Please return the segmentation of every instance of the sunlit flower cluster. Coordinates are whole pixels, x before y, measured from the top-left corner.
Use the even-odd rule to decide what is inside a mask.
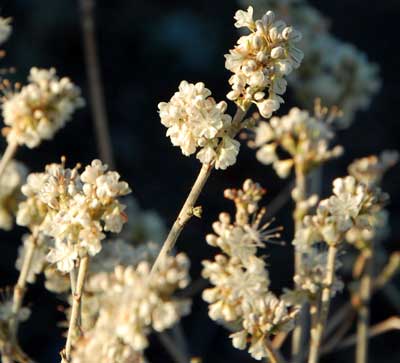
[[[363,158],[357,159],[350,164],[348,170],[349,174],[353,176],[360,182],[368,186],[379,185],[383,177],[387,170],[394,166],[398,161],[399,157],[399,153],[396,151],[391,151],[387,150],[382,152],[379,156],[375,155],[368,156]]]
[[[65,168],[64,161],[60,164],[51,164],[46,167],[45,173],[32,173],[28,178],[27,184],[22,187],[22,192],[29,198],[20,205],[17,218],[19,224],[27,226],[33,225],[40,226],[40,231],[54,239],[54,245],[50,250],[47,258],[50,263],[56,263],[59,270],[68,273],[73,267],[78,257],[87,254],[92,256],[101,251],[101,240],[105,238],[104,232],[120,232],[126,220],[124,212],[125,206],[118,201],[118,197],[128,194],[130,190],[127,183],[119,180],[120,176],[117,172],[107,171],[107,165],[102,164],[100,160],[94,160],[84,171],[80,176],[78,172],[78,166],[73,169]]]
[[[259,20],[253,20],[253,9],[251,5],[246,11],[241,10],[237,11],[235,16],[237,28],[247,28],[251,33],[240,37],[236,46],[226,56],[225,67],[233,73],[229,81],[233,89],[228,93],[227,98],[236,102],[238,106],[245,110],[249,107],[251,103],[255,103],[263,116],[269,118],[273,112],[277,110],[283,102],[281,95],[285,93],[287,83],[285,79],[293,70],[299,67],[304,54],[294,44],[301,39],[301,34],[292,27],[280,20],[276,20],[273,12],[269,11]]]
[[[357,159],[350,164],[348,168],[349,174],[355,177],[360,182],[371,188],[379,186],[386,172],[397,163],[399,157],[397,151],[383,151],[379,156],[373,155],[359,159]],[[370,248],[372,240],[376,241],[385,237],[388,231],[388,212],[384,209],[378,211],[370,216],[369,221],[371,228],[367,229],[356,226],[352,227],[346,234],[346,240],[359,249]]]
[[[181,148],[183,154],[187,156],[194,154],[197,150],[197,157],[201,162],[206,164],[215,162],[215,169],[225,169],[236,162],[236,158],[239,151],[239,142],[233,139],[228,131],[231,126],[232,117],[225,113],[227,105],[224,101],[217,103],[211,96],[211,91],[201,82],[194,84],[182,81],[179,87],[179,91],[175,93],[169,102],[161,102],[158,106],[160,113],[161,123],[168,128],[167,134],[171,139],[172,144]]]
[[[330,140],[334,137],[334,133],[328,122],[315,116],[310,115],[308,111],[292,108],[287,115],[280,117],[273,117],[269,122],[261,121],[255,130],[255,139],[248,144],[252,147],[259,148],[256,154],[257,159],[262,163],[267,165],[272,164],[278,175],[283,178],[287,177],[295,164],[300,165],[303,173],[308,173],[310,170],[332,158],[339,156],[343,151],[342,146],[337,146],[331,149],[329,145]],[[281,158],[278,152],[281,148],[290,157]]]
[[[363,229],[367,229],[371,228],[371,218],[382,209],[383,205],[387,202],[388,196],[376,188],[368,188],[364,185],[358,182],[351,176],[346,176],[348,177],[335,179],[333,183],[333,195],[327,199],[320,201],[315,215],[304,218],[302,227],[295,236],[294,244],[300,248],[309,246],[316,242],[323,241],[329,244],[336,245],[342,242],[346,233],[353,227],[357,227]]]
[[[3,174],[0,179],[0,229],[9,230],[13,227],[14,214],[16,213],[17,206],[21,196],[20,189],[25,180],[27,173],[25,166],[22,163],[12,160],[5,169]]]
[[[225,191],[225,196],[235,202],[237,211],[236,219],[233,223],[227,213],[221,213],[219,220],[212,225],[215,233],[207,236],[207,243],[221,249],[224,254],[218,254],[213,261],[203,261],[204,268],[202,274],[214,286],[203,291],[203,299],[209,303],[209,316],[214,320],[229,323],[235,323],[236,332],[231,335],[234,347],[244,350],[249,342],[249,352],[256,360],[267,356],[266,340],[273,334],[290,331],[294,325],[294,317],[297,313],[296,309],[291,309],[288,303],[275,296],[269,289],[270,282],[268,272],[265,267],[265,262],[256,255],[258,247],[264,247],[266,242],[279,236],[275,230],[266,230],[269,224],[259,226],[266,210],[258,208],[258,203],[265,191],[258,184],[246,179],[242,190],[229,189]]]
[[[316,246],[309,249],[302,255],[302,268],[293,278],[298,288],[295,290],[287,290],[282,298],[294,305],[300,305],[310,301],[318,301],[321,293],[325,285],[324,281],[326,276],[327,262],[327,251]],[[336,275],[330,290],[332,298],[337,294],[335,293],[342,291],[344,284],[336,273]],[[336,271],[342,266],[338,260],[335,264]]]
[[[172,297],[175,291],[186,287],[189,282],[189,261],[185,254],[181,253],[175,256],[169,256],[160,267],[150,282],[148,278],[151,266],[149,261],[142,260],[135,265],[126,266],[118,265],[113,272],[99,272],[90,274],[85,288],[84,304],[82,312],[83,316],[85,334],[77,343],[73,356],[72,362],[91,362],[96,348],[102,347],[96,354],[96,362],[118,363],[129,362],[147,347],[149,343],[147,336],[153,331],[161,332],[177,323],[181,317],[189,313],[190,309],[190,300]],[[92,322],[91,327],[87,322]]]
[[[11,33],[12,29],[11,24],[11,19],[9,18],[0,17],[0,45],[4,43],[9,37]]]
[[[370,62],[365,54],[354,46],[342,41],[329,32],[329,21],[316,9],[304,0],[286,0],[282,1],[272,0],[241,0],[240,3],[244,6],[252,5],[262,11],[273,10],[277,15],[295,26],[303,36],[299,45],[307,56],[304,60],[298,72],[294,72],[289,79],[289,84],[293,89],[297,98],[305,108],[310,108],[314,99],[318,97],[322,98],[323,103],[329,106],[338,106],[343,112],[342,122],[344,126],[348,126],[354,118],[356,111],[366,109],[369,105],[373,96],[380,88],[380,82],[377,65]]]
[[[6,90],[2,102],[2,110],[3,120],[6,126],[2,130],[9,143],[15,143],[33,148],[39,145],[42,140],[47,140],[52,139],[55,133],[69,121],[74,111],[83,105],[83,100],[80,95],[80,89],[76,86],[67,77],[59,78],[56,74],[55,68],[47,69],[32,68],[28,79],[29,83],[20,89],[12,90]]]

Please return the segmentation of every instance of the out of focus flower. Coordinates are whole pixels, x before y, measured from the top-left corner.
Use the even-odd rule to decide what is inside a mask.
[[[32,68],[28,79],[29,83],[21,88],[14,91],[6,91],[2,101],[2,110],[3,120],[6,126],[2,131],[9,143],[15,143],[33,148],[39,145],[42,140],[48,140],[53,138],[54,134],[70,120],[73,113],[76,109],[82,107],[84,103],[80,95],[80,89],[76,86],[66,77],[60,79],[56,74],[56,70],[52,68],[48,70],[44,69]]]
[[[9,18],[0,17],[0,45],[4,43],[9,37],[11,33],[12,29],[11,24],[11,19]]]
[[[12,160],[7,165],[3,174],[0,179],[0,228],[6,230],[10,230],[13,226],[14,215],[17,209],[17,205],[21,197],[20,189],[26,177],[27,171],[26,167],[22,163]]]

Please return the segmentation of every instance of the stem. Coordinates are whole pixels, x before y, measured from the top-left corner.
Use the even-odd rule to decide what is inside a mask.
[[[184,227],[194,214],[194,210],[195,204],[209,177],[213,168],[213,163],[209,164],[203,164],[198,176],[188,196],[163,245],[152,267],[149,277],[150,279],[168,253],[174,246],[178,238]],[[241,128],[241,123],[247,113],[238,107],[232,121],[232,126],[229,135],[234,138]]]
[[[95,0],[80,0],[81,20],[86,70],[89,84],[91,109],[92,110],[95,132],[100,158],[109,165],[112,170],[114,167],[114,159],[111,142],[104,98],[104,93],[100,70],[97,47],[96,38],[94,15]]]
[[[369,339],[374,337],[392,330],[400,330],[400,317],[396,316],[387,319],[375,325],[370,327],[368,334]],[[347,339],[342,340],[340,344],[335,346],[334,349],[327,350],[323,353],[326,354],[349,347],[356,344],[357,339],[356,335],[352,335],[346,338]]]
[[[295,162],[295,185],[297,197],[295,198],[296,204],[293,216],[295,223],[295,236],[301,227],[304,212],[302,204],[306,198],[306,178],[303,167],[302,162]],[[306,338],[305,334],[306,330],[308,315],[305,305],[303,305],[300,309],[298,322],[294,330],[292,338],[292,358],[294,362],[300,362],[302,359]],[[295,266],[295,275],[301,274],[302,266],[302,252],[295,246],[295,258],[294,262]],[[297,285],[296,289],[300,288]]]
[[[150,273],[150,277],[158,268],[160,264],[164,259],[168,253],[174,246],[186,223],[190,220],[193,215],[193,209],[197,200],[207,181],[213,168],[213,164],[203,164],[198,176],[187,198],[164,243],[153,265],[152,269]]]
[[[30,237],[26,249],[22,265],[16,286],[15,285],[13,296],[12,314],[13,316],[9,324],[11,344],[14,346],[17,345],[18,324],[19,322],[18,317],[23,301],[26,290],[27,280],[32,262],[34,254],[36,248],[37,238],[37,233],[33,233]]]
[[[9,163],[14,156],[17,150],[18,146],[18,144],[14,142],[11,142],[10,144],[9,142],[4,153],[0,161],[0,177],[3,175],[6,168]]]
[[[88,268],[89,262],[89,256],[85,256],[80,259],[77,281],[75,289],[75,293],[73,295],[73,301],[71,314],[68,331],[66,344],[65,349],[61,354],[63,358],[67,362],[71,362],[71,356],[72,342],[73,336],[78,326],[80,308],[83,290],[85,280]]]
[[[267,348],[268,359],[270,363],[284,363],[284,359],[280,352],[273,347],[273,343],[267,338],[265,340],[266,350]]]
[[[315,326],[313,326],[311,333],[311,339],[309,356],[308,363],[317,363],[319,358],[319,352],[321,344],[323,334],[329,311],[331,292],[331,288],[334,280],[335,272],[335,262],[337,251],[336,245],[330,245],[328,250],[327,267],[323,290],[322,291],[321,301],[320,306],[320,313],[317,319]]]
[[[160,341],[169,354],[173,359],[175,363],[187,363],[189,362],[188,358],[185,353],[181,351],[175,341],[171,338],[167,332],[161,332],[157,334],[159,338]]]
[[[373,246],[367,250],[362,252],[365,257],[365,267],[361,279],[359,293],[361,300],[361,305],[358,311],[357,336],[356,355],[356,363],[366,363],[368,354],[368,336],[369,322],[370,310],[369,312],[370,299],[372,291],[372,278],[373,256]]]

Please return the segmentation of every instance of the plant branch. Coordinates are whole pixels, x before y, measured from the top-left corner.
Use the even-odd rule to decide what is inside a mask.
[[[21,308],[25,294],[26,290],[27,280],[31,266],[34,254],[37,244],[37,232],[34,232],[29,238],[22,265],[16,286],[15,285],[13,296],[13,303],[12,308],[13,318],[10,320],[9,327],[11,343],[13,346],[17,345],[18,323],[19,322],[18,318],[19,312]]]
[[[90,101],[97,143],[99,150],[100,157],[112,170],[115,164],[110,136],[104,97],[104,93],[100,70],[96,40],[96,35],[94,15],[95,0],[80,0],[81,18],[81,23],[82,27],[85,61],[90,93]]]
[[[14,156],[18,148],[18,144],[15,142],[10,142],[12,143],[8,143],[5,151],[0,161],[0,177],[3,175],[5,170],[7,166]]]
[[[189,360],[185,353],[181,351],[175,341],[171,338],[167,332],[160,332],[156,335],[158,336],[160,341],[164,347],[173,359],[175,363],[189,363]]]
[[[328,316],[330,304],[331,292],[331,288],[334,280],[335,272],[335,261],[337,253],[337,246],[333,245],[329,246],[327,261],[327,267],[324,285],[322,292],[320,308],[320,312],[315,325],[312,327],[311,334],[311,339],[309,356],[308,363],[317,363],[319,359],[319,353],[323,335],[324,327],[326,323]]]
[[[195,204],[209,177],[214,166],[212,163],[210,164],[203,164],[193,186],[166,239],[152,267],[150,274],[150,279],[169,252],[174,246],[179,236],[187,222],[195,215]],[[241,123],[245,116],[246,112],[238,108],[232,122],[232,130],[231,136],[234,137],[239,132]]]
[[[73,338],[78,326],[80,308],[82,297],[84,285],[89,264],[89,256],[83,256],[80,261],[75,291],[73,295],[73,301],[71,314],[68,331],[66,344],[65,349],[61,354],[63,361],[61,362],[71,362],[71,356],[72,342]]]
[[[356,356],[356,363],[366,363],[368,354],[368,334],[370,315],[369,307],[372,290],[372,280],[373,258],[373,246],[361,253],[365,255],[365,263],[361,278],[359,289],[359,294],[361,302],[358,312],[357,333]]]

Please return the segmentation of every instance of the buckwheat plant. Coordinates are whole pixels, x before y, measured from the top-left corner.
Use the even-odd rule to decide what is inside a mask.
[[[301,220],[318,201],[318,196],[314,194],[310,195],[310,173],[331,159],[335,158],[342,154],[343,150],[341,146],[330,147],[331,142],[335,135],[333,124],[339,113],[334,107],[331,111],[321,105],[318,99],[315,104],[314,114],[312,116],[308,111],[297,108],[292,108],[287,115],[280,117],[272,117],[269,122],[259,121],[254,131],[255,137],[249,143],[250,147],[257,148],[256,157],[264,165],[272,165],[278,175],[282,178],[287,178],[293,169],[295,176],[295,186],[291,193],[296,206],[293,215],[295,226],[295,234],[301,227]],[[305,328],[306,312],[302,311],[299,325],[295,330],[293,348],[294,352],[299,351]],[[301,251],[295,250],[295,276],[304,275]]]
[[[225,56],[226,60],[225,67],[234,74],[229,81],[233,89],[228,93],[227,98],[236,102],[237,110],[233,118],[225,113],[227,106],[224,101],[217,103],[211,96],[211,91],[202,83],[191,84],[185,81],[181,82],[179,89],[168,103],[162,102],[158,106],[162,124],[168,128],[167,134],[171,139],[172,144],[181,148],[183,154],[187,156],[197,152],[197,157],[203,165],[197,178],[181,210],[166,239],[152,270],[155,270],[160,262],[174,245],[184,226],[192,216],[201,216],[201,207],[194,206],[213,168],[225,169],[235,163],[239,151],[240,143],[234,138],[241,130],[252,126],[252,120],[244,118],[252,103],[255,103],[264,117],[270,117],[272,113],[278,109],[283,100],[279,95],[285,94],[286,84],[284,77],[300,65],[303,55],[294,45],[301,37],[300,33],[281,21],[275,20],[274,12],[268,12],[259,20],[253,20],[253,10],[250,6],[247,11],[240,10],[235,13],[235,27],[247,27],[251,33],[240,38],[237,45]],[[267,97],[265,91],[269,91]]]
[[[257,250],[272,239],[279,237],[278,228],[268,230],[270,223],[262,224],[265,208],[259,208],[258,203],[265,192],[260,185],[249,179],[244,182],[242,190],[229,189],[225,190],[225,197],[234,201],[236,208],[236,216],[233,222],[228,213],[221,213],[218,221],[213,224],[214,234],[207,235],[206,240],[212,246],[220,248],[223,254],[218,254],[213,261],[203,261],[204,268],[202,275],[209,280],[214,287],[204,290],[203,299],[209,303],[209,315],[211,319],[229,324],[234,327],[234,332],[230,335],[234,347],[238,349],[246,349],[249,342],[248,350],[252,357],[259,360],[267,356],[273,362],[277,362],[279,358],[270,341],[271,337],[281,332],[289,332],[294,326],[294,319],[297,313],[297,309],[292,307],[288,302],[276,296],[269,288],[270,283],[268,271],[262,258],[256,256]]]
[[[289,22],[304,35],[298,45],[303,51],[307,55],[298,72],[294,72],[288,80],[299,103],[308,110],[312,105],[313,100],[319,96],[327,107],[337,106],[344,112],[340,122],[345,128],[351,124],[358,110],[366,110],[370,104],[373,97],[380,88],[381,82],[379,75],[379,69],[377,65],[369,61],[366,54],[354,46],[339,39],[330,32],[329,20],[315,8],[305,0],[238,0],[242,6],[253,5],[259,14],[266,10],[272,10],[280,17]]]
[[[372,215],[369,221],[371,228],[367,230],[354,226],[346,233],[346,241],[355,246],[359,253],[358,260],[354,267],[356,267],[362,264],[361,272],[355,271],[355,277],[358,281],[358,287],[356,295],[359,299],[357,331],[356,362],[361,363],[367,362],[368,352],[368,339],[369,319],[370,313],[369,308],[369,304],[374,288],[374,258],[376,254],[383,250],[381,241],[387,227],[388,212],[383,209]],[[356,160],[348,167],[349,174],[353,175],[358,181],[363,183],[370,188],[379,187],[385,172],[397,163],[399,156],[396,151],[384,151],[378,156],[374,155]],[[395,255],[395,254],[389,260],[389,264]]]
[[[298,249],[308,251],[306,247],[322,241],[328,248],[325,278],[320,300],[316,305],[311,302],[310,312],[312,319],[310,351],[308,363],[318,363],[320,346],[325,325],[327,321],[332,290],[335,278],[335,266],[338,250],[345,240],[346,233],[353,227],[365,229],[371,228],[370,220],[379,212],[387,201],[388,196],[376,188],[369,188],[358,182],[351,176],[335,179],[333,183],[333,195],[327,199],[320,201],[315,215],[304,216],[301,229],[296,232],[294,243]]]
[[[28,78],[29,83],[23,87],[16,86],[15,89],[10,88],[9,82],[3,81],[3,96],[1,105],[3,120],[6,126],[2,130],[3,135],[7,138],[8,145],[0,163],[0,176],[4,173],[4,169],[17,150],[18,145],[25,145],[30,148],[35,148],[44,140],[48,140],[52,139],[57,131],[64,126],[66,122],[70,120],[71,116],[76,109],[83,106],[83,100],[80,95],[80,89],[71,82],[68,78],[64,77],[60,79],[56,74],[55,68],[48,69],[40,69],[33,67]]]

